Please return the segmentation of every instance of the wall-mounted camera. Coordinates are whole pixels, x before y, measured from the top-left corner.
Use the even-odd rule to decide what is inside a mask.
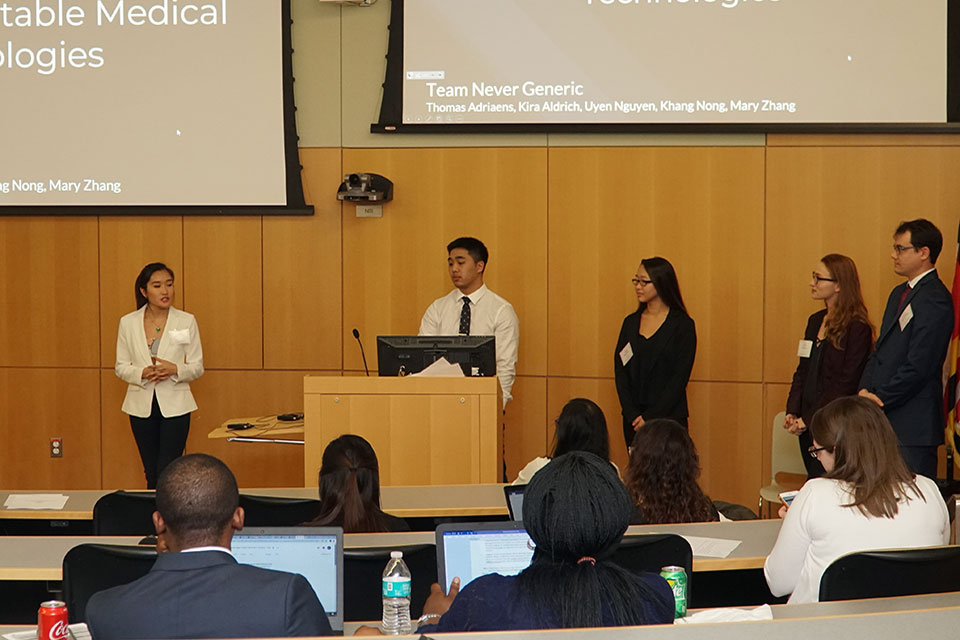
[[[337,195],[338,200],[354,202],[386,202],[392,200],[393,194],[393,182],[379,174],[363,173],[352,173],[346,175],[338,190]]]

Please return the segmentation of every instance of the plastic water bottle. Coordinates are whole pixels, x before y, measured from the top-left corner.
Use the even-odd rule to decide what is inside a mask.
[[[406,635],[412,632],[410,613],[411,573],[403,560],[402,551],[391,551],[391,557],[382,574],[382,620],[381,631],[387,635]]]

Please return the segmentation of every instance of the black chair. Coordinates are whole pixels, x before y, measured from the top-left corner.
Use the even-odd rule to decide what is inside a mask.
[[[347,548],[344,552],[344,617],[345,621],[367,621],[380,619],[382,614],[381,580],[383,571],[390,559],[390,552],[395,550],[402,551],[404,560],[411,572],[411,616],[418,617],[429,594],[431,585],[437,581],[437,557],[435,544],[421,544],[390,547],[364,548]]]
[[[684,568],[687,574],[689,584],[692,571],[693,552],[691,546],[682,536],[675,534],[642,534],[638,535],[625,535],[612,557],[613,561],[623,567],[635,572],[644,571],[658,573],[664,566],[680,566]]]
[[[819,601],[831,601],[900,596],[960,591],[960,545],[922,548],[868,551],[853,553],[840,557],[828,566],[820,580]]]
[[[117,491],[103,496],[95,503],[93,511],[93,535],[111,535],[115,536],[130,535],[147,536],[155,533],[152,516],[156,509],[155,492],[151,491],[137,492]]]
[[[239,505],[244,508],[245,515],[244,522],[245,526],[268,527],[283,527],[298,526],[315,518],[319,512],[320,501],[316,499],[275,497],[240,494]]]
[[[64,558],[62,568],[64,599],[68,609],[70,623],[86,622],[85,608],[91,596],[99,591],[131,582],[147,574],[152,568],[157,557],[156,548],[99,544],[81,544],[71,549]]]

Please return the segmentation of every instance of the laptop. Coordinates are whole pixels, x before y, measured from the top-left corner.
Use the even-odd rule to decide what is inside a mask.
[[[436,530],[437,566],[439,582],[448,593],[453,577],[461,578],[461,589],[477,577],[492,573],[504,575],[517,575],[530,564],[535,546],[520,522],[451,523],[439,525]]]
[[[524,493],[527,485],[505,485],[503,486],[505,496],[510,519],[517,522],[522,521],[522,508]]]
[[[300,574],[307,579],[323,606],[333,631],[342,633],[344,620],[343,605],[343,530],[338,527],[247,527],[233,536],[231,550],[239,563]]]

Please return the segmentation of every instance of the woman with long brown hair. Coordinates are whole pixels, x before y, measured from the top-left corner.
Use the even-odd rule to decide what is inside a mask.
[[[319,478],[320,514],[306,525],[316,526],[341,526],[345,533],[370,532],[410,531],[406,521],[383,512],[380,507],[379,463],[374,449],[364,438],[354,435],[342,435],[329,443],[323,453]]]
[[[818,602],[820,580],[825,569],[840,556],[863,550],[944,545],[949,542],[949,516],[936,484],[928,478],[910,472],[899,451],[896,436],[883,410],[867,398],[850,396],[834,400],[815,413],[810,428],[813,440],[809,455],[817,457],[826,471],[824,477],[808,480],[789,507],[780,509],[784,519],[775,545],[766,561],[764,571],[771,593],[778,596],[790,594],[789,603]]]
[[[686,429],[672,419],[655,419],[648,422],[636,432],[631,448],[625,483],[635,504],[632,524],[657,524],[718,521],[719,514],[709,497],[699,487],[700,466],[697,451]]]
[[[837,397],[855,394],[873,342],[873,329],[862,297],[856,265],[849,257],[834,253],[824,256],[814,269],[809,285],[812,299],[824,301],[824,308],[809,317],[804,336],[798,347],[799,363],[795,372],[787,402],[784,428],[799,438],[799,444],[809,477],[818,477],[825,472],[818,460],[805,455],[812,442],[807,428],[815,412]]]

